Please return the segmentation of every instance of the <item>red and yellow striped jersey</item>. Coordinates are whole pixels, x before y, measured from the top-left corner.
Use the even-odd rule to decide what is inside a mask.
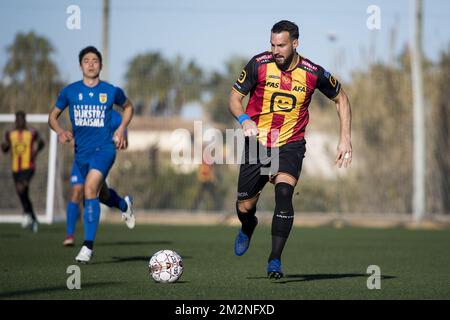
[[[8,131],[5,135],[5,139],[9,142],[11,150],[12,166],[12,171],[17,172],[29,169],[35,169],[35,165],[33,157],[33,146],[34,142],[38,140],[38,133],[36,130],[29,128],[31,129],[16,130]]]
[[[232,88],[244,96],[250,93],[249,101],[245,112],[257,124],[259,132],[258,138],[261,143],[268,147],[279,147],[287,143],[303,139],[309,119],[308,107],[311,101],[312,96],[316,88],[329,98],[334,99],[340,91],[340,83],[329,73],[320,66],[303,57],[299,56],[299,61],[296,67],[290,71],[283,71],[278,68],[271,52],[264,52],[253,57],[245,67]]]

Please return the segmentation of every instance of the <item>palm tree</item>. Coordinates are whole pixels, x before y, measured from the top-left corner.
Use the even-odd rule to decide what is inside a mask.
[[[137,113],[160,116],[163,115],[178,115],[183,105],[189,102],[199,100],[201,96],[200,94],[203,74],[202,70],[192,61],[185,65],[181,57],[177,57],[173,62],[167,60],[159,52],[152,52],[138,55],[131,60],[126,76],[127,86],[127,91],[136,103],[137,107]]]
[[[228,110],[228,98],[233,85],[239,75],[247,62],[248,59],[240,57],[234,57],[226,62],[226,69],[225,73],[214,72],[211,76],[208,82],[208,90],[212,97],[204,105],[206,111],[210,113],[213,121],[230,125],[234,123],[234,120]]]
[[[51,59],[51,55],[54,51],[53,47],[47,38],[36,35],[33,31],[26,34],[22,33],[17,34],[13,43],[6,49],[9,56],[3,71],[4,77],[4,93],[2,99],[2,109],[7,112],[12,112],[20,108],[29,112],[47,112],[58,91],[62,85],[59,79],[59,73],[57,67]]]

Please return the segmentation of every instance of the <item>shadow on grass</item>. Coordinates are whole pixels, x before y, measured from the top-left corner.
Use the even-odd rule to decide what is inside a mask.
[[[285,283],[298,282],[310,281],[323,280],[328,280],[362,277],[366,278],[370,276],[370,274],[343,273],[345,274],[289,274],[285,275],[282,279],[276,280],[276,283],[285,284]],[[381,277],[382,280],[387,280],[391,279],[396,278],[395,276],[383,275]],[[246,279],[269,279],[266,277],[249,277]]]
[[[140,245],[170,245],[173,243],[170,241],[118,241],[114,242],[109,242],[99,243],[95,245],[97,246],[121,246]]]
[[[170,286],[170,285],[185,284],[191,282],[189,281],[184,281],[178,280],[180,281],[176,281],[172,283],[159,283],[155,281],[154,282],[155,285]]]
[[[113,255],[112,260],[106,261],[97,261],[99,262],[93,261],[95,262],[90,263],[91,265],[104,264],[118,263],[131,262],[139,261],[139,262],[143,261],[147,262],[149,261],[149,257],[145,256],[138,256],[122,257],[118,257],[114,256]]]
[[[55,286],[51,287],[47,287],[37,288],[25,290],[20,290],[0,293],[0,299],[9,298],[14,298],[26,295],[35,294],[41,294],[43,293],[71,291],[67,287],[61,286]],[[81,287],[82,289],[87,288],[91,288],[108,286],[120,284],[120,282],[93,282],[91,283],[82,283]]]
[[[5,239],[14,239],[21,238],[21,235],[17,233],[13,233],[15,234],[0,234],[0,238]]]
[[[111,261],[103,261],[89,263],[92,265],[101,264],[122,263],[127,262],[133,262],[137,261],[140,262],[145,261],[147,264],[149,261],[151,256],[137,256],[123,257],[119,257],[113,256]],[[193,258],[190,256],[182,256],[183,260]]]

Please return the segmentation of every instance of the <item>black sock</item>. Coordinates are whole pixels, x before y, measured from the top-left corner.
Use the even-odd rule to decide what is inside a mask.
[[[288,237],[293,224],[294,212],[292,204],[292,199],[294,187],[286,183],[278,183],[275,187],[275,196],[276,204],[272,222],[272,227],[271,231],[272,237],[272,250],[269,257],[269,261],[273,259],[281,259],[281,255]]]
[[[34,222],[36,219],[36,218],[31,201],[29,197],[29,191],[28,193],[29,188],[27,186],[23,191],[18,194],[23,208],[24,212],[29,215],[32,219]]]
[[[270,255],[268,261],[275,259],[277,259],[281,260],[281,254],[284,248],[287,238],[282,237],[278,236],[273,236],[272,234],[272,250]]]
[[[236,208],[237,214],[239,219],[242,224],[242,232],[250,238],[252,235],[255,228],[257,224],[257,219],[255,215],[256,211],[256,206],[246,212],[241,212],[239,209],[238,203],[236,203]]]
[[[94,242],[93,241],[89,241],[85,240],[83,244],[85,246],[91,250],[93,250],[93,246]]]

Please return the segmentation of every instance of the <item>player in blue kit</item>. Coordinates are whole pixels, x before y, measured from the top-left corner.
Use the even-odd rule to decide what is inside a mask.
[[[125,145],[125,131],[133,116],[134,108],[121,89],[99,79],[102,66],[102,55],[95,47],[89,46],[80,51],[79,56],[80,67],[84,78],[67,86],[60,92],[57,100],[49,115],[49,125],[56,132],[61,143],[69,143],[74,139],[75,162],[81,174],[85,178],[84,191],[84,223],[85,239],[82,247],[75,260],[82,263],[87,263],[91,260],[93,253],[93,247],[100,216],[100,207],[99,194],[110,169],[115,161],[116,149],[123,149]],[[122,122],[114,132],[111,125],[113,106],[115,104],[123,108]],[[62,128],[58,122],[58,118],[68,106],[73,133]]]
[[[83,198],[85,180],[74,160],[72,167],[70,179],[71,185],[71,193],[70,200],[67,206],[66,231],[66,237],[63,243],[64,246],[74,246],[74,233],[79,214],[79,206]],[[102,187],[99,196],[100,202],[112,208],[114,207],[122,211],[122,218],[127,224],[128,228],[133,229],[135,225],[135,218],[132,207],[132,197],[128,195],[123,198],[119,196],[115,190],[107,186],[106,181]],[[117,130],[122,121],[122,117],[119,112],[113,109],[111,126],[113,131]],[[125,133],[126,139],[126,146],[127,144],[127,136]]]

